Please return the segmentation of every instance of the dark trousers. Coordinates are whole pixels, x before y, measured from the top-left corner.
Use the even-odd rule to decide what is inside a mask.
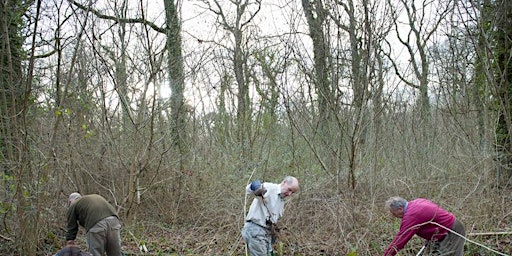
[[[453,225],[444,239],[440,242],[433,242],[429,243],[429,246],[427,252],[429,253],[426,255],[437,256],[464,256],[464,243],[465,241],[463,237],[466,235],[464,225],[456,219]]]

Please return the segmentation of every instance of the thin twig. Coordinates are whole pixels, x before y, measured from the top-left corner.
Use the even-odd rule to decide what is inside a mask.
[[[0,236],[1,239],[13,242],[15,241],[11,238],[1,235]]]

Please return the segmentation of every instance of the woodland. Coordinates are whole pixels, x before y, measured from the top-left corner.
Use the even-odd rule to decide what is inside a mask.
[[[67,197],[72,192],[101,194],[116,207],[123,225],[121,235],[125,255],[247,255],[240,234],[252,196],[245,195],[245,186],[253,180],[279,183],[287,174],[299,178],[300,190],[288,198],[275,247],[275,255],[381,255],[401,225],[383,206],[388,197],[428,198],[456,215],[466,228],[465,255],[512,255],[512,1],[500,0],[2,0],[0,10],[0,255],[52,255],[65,245]],[[398,255],[417,255],[424,242],[416,236]],[[83,228],[76,239],[79,246],[86,246]]]

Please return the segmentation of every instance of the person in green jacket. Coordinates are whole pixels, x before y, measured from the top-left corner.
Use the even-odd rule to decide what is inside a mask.
[[[107,256],[121,256],[121,242],[120,233],[121,225],[116,210],[106,199],[99,195],[93,194],[83,196],[75,192],[70,195],[68,201],[66,242],[67,246],[73,246],[80,226],[84,227],[86,231],[86,242],[88,252],[95,256],[102,256],[106,253]]]

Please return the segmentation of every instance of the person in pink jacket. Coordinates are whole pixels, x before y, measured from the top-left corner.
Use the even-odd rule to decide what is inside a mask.
[[[401,218],[401,222],[400,229],[391,243],[384,252],[384,256],[393,256],[404,247],[411,238],[416,235],[424,239],[428,242],[427,250],[429,255],[440,255],[463,256],[465,229],[462,223],[459,222],[454,215],[431,201],[426,199],[420,198],[410,201],[409,202],[400,197],[391,197],[386,203],[386,207],[394,217]]]

